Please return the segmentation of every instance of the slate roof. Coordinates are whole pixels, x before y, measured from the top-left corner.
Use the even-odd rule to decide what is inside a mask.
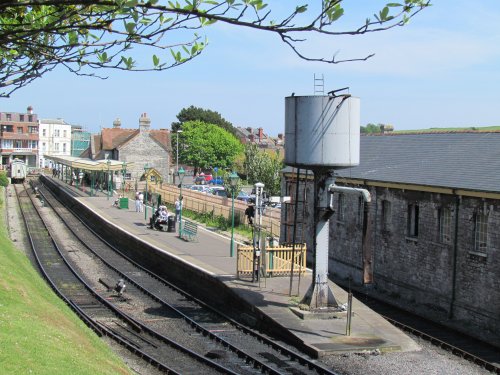
[[[487,192],[500,192],[500,133],[496,132],[487,133],[483,132],[456,133],[398,134],[375,136],[362,136],[360,147],[360,166],[337,170],[338,177],[361,179],[384,182],[416,184],[427,186],[451,188]]]

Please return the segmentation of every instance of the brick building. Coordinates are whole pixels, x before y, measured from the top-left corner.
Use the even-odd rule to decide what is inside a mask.
[[[282,151],[284,144],[284,135],[279,133],[278,137],[271,137],[264,133],[263,128],[255,129],[251,127],[242,128],[244,127],[235,127],[236,135],[240,140],[244,144],[252,143],[257,145],[259,148],[266,149],[277,150]]]
[[[145,166],[156,169],[162,177],[163,181],[170,181],[171,157],[170,132],[166,129],[154,130],[150,129],[151,121],[145,112],[140,116],[138,129],[126,129],[121,127],[121,121],[117,118],[113,123],[113,128],[106,128],[102,129],[100,134],[91,136],[90,147],[81,156],[96,160],[106,159],[107,158],[124,162],[132,163],[133,167],[127,170],[128,179],[136,180],[140,180],[143,176],[145,172]]]
[[[6,168],[15,157],[25,161],[29,167],[36,168],[38,165],[38,159],[39,125],[37,115],[33,113],[33,108],[28,105],[26,113],[4,112],[0,112],[0,146],[1,162],[2,168]]]
[[[333,199],[334,214],[330,220],[329,259],[329,272],[338,282],[348,281],[383,298],[418,313],[459,328],[493,342],[500,343],[500,133],[458,132],[457,133],[367,136],[361,137],[361,161],[358,167],[338,170],[336,184],[369,189],[373,200],[366,206],[359,197],[335,194]],[[299,185],[296,239],[305,241],[312,247],[312,173],[299,173]],[[282,195],[292,196],[292,204],[283,206],[281,237],[283,242],[291,242],[293,229],[296,170],[287,169],[282,182]]]

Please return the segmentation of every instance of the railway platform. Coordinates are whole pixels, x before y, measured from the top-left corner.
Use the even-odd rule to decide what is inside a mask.
[[[228,288],[272,321],[277,330],[285,330],[287,335],[292,335],[316,357],[336,353],[380,350],[381,352],[396,351],[415,351],[420,349],[418,345],[404,333],[389,323],[382,317],[371,310],[358,300],[353,298],[350,335],[346,335],[346,319],[320,319],[312,315],[307,318],[297,316],[291,309],[293,302],[300,301],[311,284],[312,273],[309,269],[300,279],[294,278],[292,285],[292,296],[290,296],[290,277],[277,277],[261,278],[259,282],[241,280],[236,277],[236,256],[230,257],[230,239],[207,229],[200,224],[197,235],[197,241],[190,242],[180,239],[177,233],[152,230],[148,228],[151,207],[146,217],[144,212],[135,212],[134,202],[130,200],[128,209],[112,206],[115,198],[103,196],[75,198],[100,216],[129,234],[167,253],[210,277],[217,278]],[[330,286],[339,304],[347,303],[347,292],[330,281]]]

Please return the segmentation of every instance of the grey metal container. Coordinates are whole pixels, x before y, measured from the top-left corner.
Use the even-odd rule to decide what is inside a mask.
[[[305,167],[311,169],[329,167],[337,169],[359,165],[360,145],[360,102],[359,98],[343,95],[341,96],[291,96],[285,98],[285,164],[297,167]]]

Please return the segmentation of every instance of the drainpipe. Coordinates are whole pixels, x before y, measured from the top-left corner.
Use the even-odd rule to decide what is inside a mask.
[[[332,193],[330,196],[330,209],[334,212],[333,203],[333,193],[335,192],[354,195],[361,196],[365,202],[364,207],[363,217],[362,240],[363,276],[363,283],[364,285],[373,283],[373,256],[371,243],[369,235],[370,230],[369,219],[369,204],[371,201],[371,197],[370,192],[366,189],[348,187],[338,186],[333,184],[329,186],[328,192]]]
[[[460,196],[456,195],[455,212],[455,229],[453,246],[452,273],[452,285],[450,305],[449,309],[448,318],[452,320],[454,312],[454,307],[456,296],[457,261],[458,251],[458,236],[459,220],[459,216]]]

